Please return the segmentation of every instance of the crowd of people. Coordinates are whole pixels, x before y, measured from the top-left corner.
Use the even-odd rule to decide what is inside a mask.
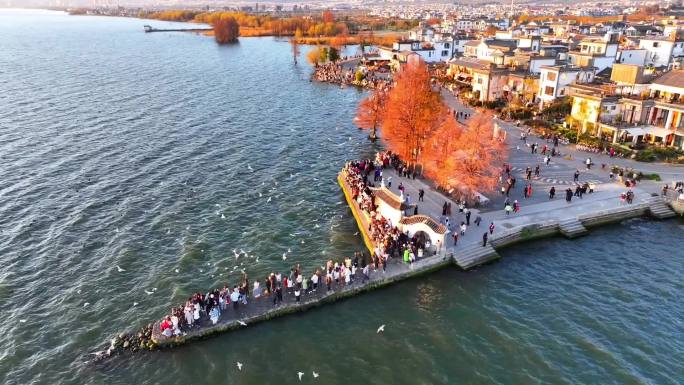
[[[617,150],[613,147],[608,147],[596,145],[575,144],[576,150],[586,152],[607,155],[612,158],[615,157],[623,157],[626,155],[621,151]]]
[[[298,302],[316,292],[328,292],[357,282],[366,283],[373,271],[385,271],[387,264],[394,259],[407,264],[412,264],[421,257],[430,246],[429,241],[408,236],[376,211],[372,186],[368,179],[369,174],[377,169],[392,167],[402,170],[406,165],[390,152],[377,153],[375,160],[371,159],[347,162],[344,169],[345,180],[351,192],[351,198],[371,218],[368,230],[375,246],[372,255],[361,252],[355,253],[353,257],[346,257],[341,260],[327,260],[326,265],[305,274],[298,264],[286,274],[271,272],[263,281],[257,280],[250,282],[247,273],[243,275],[234,286],[225,285],[205,293],[195,293],[182,304],[172,308],[170,314],[162,319],[159,325],[159,333],[166,337],[181,336],[193,329],[217,324],[222,314],[229,311],[236,312],[253,301],[270,301],[274,307],[287,300]],[[402,175],[409,175],[408,171]]]
[[[356,68],[350,67],[346,67],[339,62],[331,62],[317,65],[314,70],[312,77],[314,80],[343,85],[353,85],[371,89],[384,90],[388,89],[391,85],[391,78],[387,76],[380,76],[371,71],[366,71],[360,80],[356,78]]]

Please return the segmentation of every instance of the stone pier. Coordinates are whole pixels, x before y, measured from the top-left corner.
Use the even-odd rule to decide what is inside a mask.
[[[242,328],[277,317],[323,305],[449,266],[454,265],[465,270],[498,260],[497,250],[516,243],[561,234],[571,238],[587,233],[589,228],[636,217],[647,216],[659,219],[674,216],[674,212],[660,198],[635,189],[636,198],[632,204],[621,203],[614,192],[604,192],[570,204],[560,201],[548,202],[529,207],[526,215],[507,216],[502,213],[477,213],[483,217],[481,231],[466,236],[456,245],[449,245],[420,259],[413,264],[405,264],[393,259],[388,263],[385,271],[372,271],[366,280],[358,270],[356,279],[349,285],[334,285],[330,291],[322,284],[317,291],[303,296],[301,302],[296,302],[292,294],[284,293],[284,301],[278,306],[273,305],[272,298],[250,299],[250,303],[237,309],[227,308],[222,314],[217,324],[213,325],[204,318],[199,326],[178,337],[165,337],[159,334],[159,324],[155,323],[152,338],[157,347],[163,348],[181,345],[189,341],[208,337],[215,334]],[[365,214],[351,198],[351,192],[341,174],[338,180],[363,237],[365,246],[372,252],[374,245],[368,234],[368,222]],[[496,228],[484,247],[482,244],[481,232],[486,231],[490,222],[495,222]]]

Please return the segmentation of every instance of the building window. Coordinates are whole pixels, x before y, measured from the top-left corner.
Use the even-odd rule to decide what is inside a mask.
[[[557,77],[557,74],[553,72],[549,72],[547,75],[547,79],[550,81],[555,81]]]
[[[555,88],[554,87],[546,86],[545,89],[545,94],[550,96],[554,96],[555,90]]]
[[[657,42],[653,42],[653,48],[655,48],[659,47],[659,43]]]
[[[443,50],[442,52],[442,56],[448,56],[449,52],[448,50]]]

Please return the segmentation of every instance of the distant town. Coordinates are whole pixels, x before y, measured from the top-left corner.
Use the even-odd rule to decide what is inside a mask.
[[[374,86],[407,63],[415,56],[429,65],[434,76],[464,102],[472,106],[495,110],[501,117],[520,120],[537,129],[552,131],[572,142],[593,147],[609,145],[643,160],[679,159],[684,146],[684,9],[682,2],[618,2],[551,3],[542,5],[509,3],[463,4],[407,4],[403,3],[315,5],[261,4],[183,9],[107,7],[68,9],[75,14],[139,17],[175,21],[191,21],[212,24],[226,15],[236,18],[240,28],[240,36],[292,36],[304,44],[327,44],[334,46],[353,44],[370,44],[352,68],[329,69],[340,59],[335,49],[333,56],[315,54],[311,64],[318,66],[328,60],[324,81]]]

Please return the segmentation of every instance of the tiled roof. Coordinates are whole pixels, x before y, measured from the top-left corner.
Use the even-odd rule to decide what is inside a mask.
[[[653,81],[654,84],[657,84],[667,86],[680,88],[684,88],[684,69],[676,69],[665,73],[661,76]]]
[[[406,210],[409,206],[402,202],[401,203],[400,197],[390,191],[386,188],[378,188],[373,190],[375,197],[381,200],[386,203],[391,207],[397,210]]]
[[[444,225],[437,222],[432,218],[428,216],[422,215],[412,215],[414,216],[405,217],[400,220],[400,224],[407,225],[415,224],[420,223],[426,224],[431,229],[435,232],[439,234],[444,234],[448,232],[448,229]]]

